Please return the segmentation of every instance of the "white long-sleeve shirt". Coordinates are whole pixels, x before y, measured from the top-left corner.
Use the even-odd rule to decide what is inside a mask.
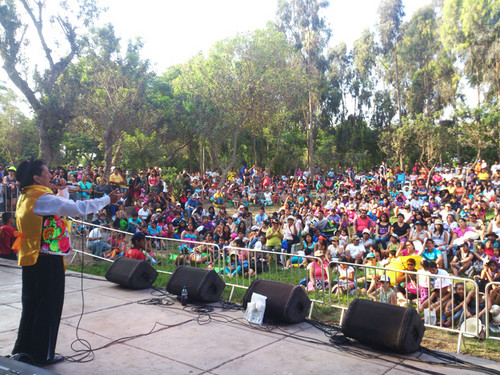
[[[60,216],[76,216],[87,215],[95,212],[106,206],[110,203],[110,198],[107,196],[100,198],[81,201],[73,201],[68,199],[69,195],[67,188],[58,192],[59,195],[46,194],[37,199],[33,209],[34,213],[41,216],[57,215]]]

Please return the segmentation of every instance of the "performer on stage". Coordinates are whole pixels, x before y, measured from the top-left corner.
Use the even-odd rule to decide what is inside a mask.
[[[110,204],[116,203],[122,195],[115,192],[101,198],[75,202],[68,199],[69,195],[65,179],[60,179],[57,187],[51,183],[51,174],[42,160],[22,161],[17,169],[16,178],[20,183],[21,195],[17,203],[16,220],[18,230],[13,248],[18,250],[18,263],[22,268],[22,313],[17,338],[12,355],[24,361],[34,360],[37,365],[51,364],[59,361],[63,358],[54,354],[64,299],[65,277],[65,267],[63,256],[68,255],[71,249],[69,234],[70,229],[64,216],[76,216],[90,214]],[[52,188],[58,191],[57,195],[54,195]]]

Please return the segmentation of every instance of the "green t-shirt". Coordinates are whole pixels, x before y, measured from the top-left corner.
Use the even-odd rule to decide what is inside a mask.
[[[266,232],[266,235],[267,240],[266,242],[266,246],[280,246],[282,242],[282,240],[278,234],[278,232],[274,233],[270,238],[267,238],[267,236],[273,232],[273,229],[272,228],[268,228]],[[283,234],[282,228],[281,230],[280,228],[279,233]]]

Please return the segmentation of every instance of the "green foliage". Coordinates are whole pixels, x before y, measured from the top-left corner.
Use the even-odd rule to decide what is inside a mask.
[[[93,0],[80,0],[73,4],[60,0],[59,15],[46,14],[45,3],[32,0],[6,0],[0,6],[0,52],[6,72],[31,106],[35,115],[33,121],[24,117],[10,98],[0,96],[0,136],[11,141],[0,149],[0,161],[10,163],[30,155],[39,136],[41,155],[49,160],[103,163],[108,168],[115,163],[136,171],[150,164],[182,170],[219,169],[222,174],[243,164],[267,167],[275,173],[297,168],[310,168],[316,161],[323,167],[348,165],[367,169],[387,158],[400,164],[419,161],[432,165],[438,160],[484,157],[489,161],[500,158],[499,104],[500,100],[500,8],[498,0],[442,0],[419,9],[405,22],[403,0],[382,0],[379,7],[375,33],[365,29],[350,49],[343,42],[327,50],[332,30],[321,13],[329,5],[327,0],[279,0],[275,25],[218,41],[206,54],[199,54],[157,76],[151,71],[149,62],[141,57],[142,43],[139,38],[123,47],[111,24],[94,30],[92,23],[100,11]],[[33,49],[41,47],[46,62],[37,66],[29,62]],[[465,92],[469,85],[477,89],[477,106],[466,103]],[[41,38],[27,41],[23,37],[26,26],[41,32]],[[58,30],[53,41],[44,39],[45,30]]]
[[[121,163],[123,166],[135,173],[145,169],[148,166],[153,166],[163,164],[164,156],[161,151],[161,144],[157,135],[156,132],[152,132],[149,136],[137,129],[135,129],[133,134],[129,134],[123,131],[122,138],[122,143],[123,147]]]
[[[0,92],[0,139],[2,139],[2,147],[0,147],[0,160],[3,166],[4,164],[17,165],[23,159],[27,159],[31,157],[33,150],[37,150],[37,145],[39,140],[37,130],[34,121],[26,117],[17,107],[17,98],[12,90],[5,89]]]
[[[21,0],[17,2],[9,0],[0,4],[0,52],[3,62],[3,66],[12,82],[23,94],[35,113],[37,126],[40,134],[40,148],[42,156],[48,163],[58,156],[64,130],[73,117],[75,108],[77,102],[74,89],[64,85],[64,77],[71,61],[79,53],[85,30],[90,26],[100,11],[94,0],[81,0],[69,7],[65,0],[61,0],[54,8],[58,9],[58,14],[47,14],[45,2],[39,1]],[[40,53],[43,50],[44,63],[31,64],[29,57]],[[24,37],[28,27],[35,29],[38,37],[31,40]]]
[[[175,167],[169,167],[162,170],[162,178],[166,183],[168,187],[169,192],[174,200],[178,200],[183,190],[184,185],[183,182],[182,177],[179,173]]]

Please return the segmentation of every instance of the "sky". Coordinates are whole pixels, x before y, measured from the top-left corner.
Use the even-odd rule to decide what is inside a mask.
[[[141,0],[98,0],[101,7],[106,7],[107,11],[101,14],[98,24],[102,25],[109,23],[114,25],[116,35],[121,38],[124,46],[128,40],[140,37],[144,44],[142,56],[149,59],[155,72],[160,74],[170,66],[184,62],[200,52],[206,53],[216,41],[234,36],[238,33],[243,33],[265,27],[267,23],[275,20],[277,0]],[[363,30],[369,28],[374,31],[378,19],[377,10],[381,0],[330,0],[329,8],[321,10],[332,31],[331,46],[344,41],[350,49],[354,41],[360,37]],[[405,20],[409,19],[416,10],[431,3],[433,0],[403,0],[406,15]],[[40,48],[27,56],[31,63],[44,67],[43,52]],[[4,70],[0,68],[0,81],[13,88],[20,98],[25,99],[8,78]],[[46,38],[56,54],[67,51],[65,43],[62,51],[53,46],[56,30]],[[30,109],[27,103],[19,103],[23,112],[29,113]],[[32,27],[27,34],[27,39],[37,39]],[[57,2],[46,2],[48,7],[55,7]],[[45,28],[58,27],[48,23]]]
[[[241,33],[265,27],[267,22],[274,21],[277,7],[277,0],[141,0],[100,0],[101,5],[109,9],[101,18],[100,23],[113,23],[117,34],[125,42],[138,36],[142,38],[144,45],[143,55],[151,61],[156,72],[161,73],[169,66],[184,62],[201,51],[206,53],[216,41]],[[375,30],[379,0],[330,0],[330,6],[322,12],[333,31],[331,45],[344,41],[350,48],[354,40],[359,38],[363,29],[368,28]],[[431,3],[431,0],[403,0],[407,19],[419,8]]]

